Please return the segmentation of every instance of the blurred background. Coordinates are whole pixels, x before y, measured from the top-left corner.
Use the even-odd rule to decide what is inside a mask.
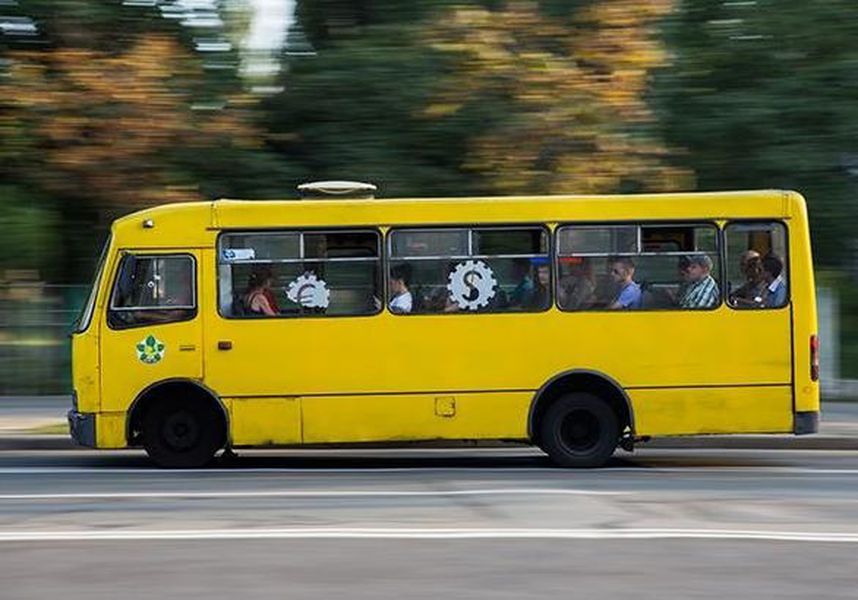
[[[99,249],[112,219],[151,204],[219,198],[293,198],[296,184],[319,179],[353,179],[378,183],[383,196],[443,196],[787,188],[800,190],[809,201],[819,291],[825,398],[858,397],[858,5],[852,0],[482,0],[0,0],[0,394],[62,394],[70,392],[68,333],[87,290]]]

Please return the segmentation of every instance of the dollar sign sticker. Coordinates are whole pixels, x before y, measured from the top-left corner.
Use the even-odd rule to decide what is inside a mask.
[[[496,294],[498,285],[490,266],[481,260],[466,260],[456,265],[449,275],[449,281],[447,286],[450,300],[461,309],[470,310],[476,310],[487,305]]]
[[[463,281],[468,290],[465,295],[465,297],[468,301],[473,302],[479,298],[480,294],[479,283],[482,279],[480,273],[474,270],[466,272]]]

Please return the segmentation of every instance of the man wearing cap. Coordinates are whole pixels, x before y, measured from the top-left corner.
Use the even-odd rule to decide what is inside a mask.
[[[714,308],[720,301],[720,294],[717,284],[710,274],[712,267],[711,258],[705,254],[696,254],[688,257],[688,264],[686,268],[687,286],[679,301],[680,308],[697,309]]]

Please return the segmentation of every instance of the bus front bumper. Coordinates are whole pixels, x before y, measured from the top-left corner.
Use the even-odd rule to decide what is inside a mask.
[[[803,435],[817,433],[819,429],[819,417],[820,415],[818,411],[809,411],[805,412],[796,412],[794,415],[794,435]]]
[[[70,434],[75,443],[82,446],[95,448],[96,444],[96,415],[93,413],[80,413],[73,409],[67,413]]]

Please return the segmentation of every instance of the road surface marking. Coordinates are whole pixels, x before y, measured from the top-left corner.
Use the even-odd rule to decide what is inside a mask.
[[[858,533],[709,529],[611,529],[467,528],[233,528],[200,530],[175,529],[167,530],[130,530],[98,529],[41,531],[15,530],[0,531],[0,542],[110,541],[167,540],[305,539],[555,539],[578,540],[642,540],[665,539],[732,540],[795,542],[858,543]]]
[[[617,473],[656,474],[664,473],[697,474],[729,473],[740,474],[762,474],[858,475],[858,468],[823,468],[770,466],[706,467],[659,467],[642,464],[638,466],[618,467],[609,466],[601,469],[587,470],[563,469],[550,466],[540,467],[380,467],[334,467],[330,468],[318,467],[249,467],[167,470],[147,466],[118,468],[112,467],[0,467],[0,475],[53,474],[131,474],[136,475],[153,474],[183,477],[193,474],[231,474],[235,475],[250,474],[331,474],[438,473],[484,473],[489,474],[524,473],[552,474],[566,477],[578,475],[601,476]]]
[[[331,497],[440,497],[473,496],[530,495],[565,495],[610,496],[630,495],[634,492],[544,488],[501,488],[497,489],[432,490],[282,490],[222,491],[198,491],[114,492],[50,493],[16,494],[0,494],[0,501],[63,500],[163,499],[226,498],[308,498]]]

